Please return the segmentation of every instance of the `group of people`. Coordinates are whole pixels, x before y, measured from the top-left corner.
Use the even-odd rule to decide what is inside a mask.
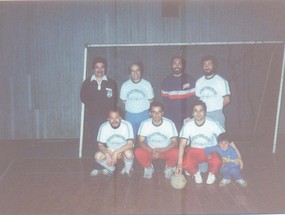
[[[165,178],[170,179],[175,174],[183,174],[192,175],[196,183],[204,183],[201,174],[201,164],[205,163],[208,173],[207,184],[213,184],[219,171],[223,178],[220,182],[219,186],[225,186],[233,180],[242,186],[246,186],[247,182],[242,178],[241,171],[243,164],[241,156],[238,149],[225,131],[225,119],[222,108],[230,102],[230,91],[228,82],[216,73],[217,61],[213,56],[206,56],[201,60],[204,75],[196,81],[191,75],[185,73],[186,61],[181,57],[174,57],[171,61],[172,73],[163,80],[161,88],[162,102],[155,100],[154,91],[150,82],[142,78],[144,70],[142,63],[133,63],[129,68],[130,79],[124,82],[119,91],[116,82],[106,75],[107,67],[107,61],[101,57],[95,58],[92,65],[94,73],[83,82],[81,89],[81,101],[85,104],[87,122],[90,132],[92,141],[96,142],[95,167],[90,174],[95,176],[101,173],[109,176],[113,174],[120,158],[125,162],[121,174],[131,177],[133,173],[133,163],[135,158],[144,169],[144,178],[151,179],[154,172],[153,159],[165,159]],[[119,98],[124,104],[124,112],[118,106]]]

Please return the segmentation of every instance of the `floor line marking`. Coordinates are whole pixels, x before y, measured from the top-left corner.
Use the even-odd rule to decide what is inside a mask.
[[[11,168],[14,163],[15,159],[13,159],[9,164],[8,166],[0,176],[0,182],[1,182],[3,178],[7,175],[8,172]]]

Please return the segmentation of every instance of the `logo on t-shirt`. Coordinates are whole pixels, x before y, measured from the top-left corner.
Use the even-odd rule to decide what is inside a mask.
[[[189,82],[185,84],[183,84],[183,88],[181,89],[185,89],[190,88],[190,83]]]

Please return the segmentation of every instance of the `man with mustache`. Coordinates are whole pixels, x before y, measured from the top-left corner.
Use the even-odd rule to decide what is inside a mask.
[[[102,174],[111,176],[115,170],[119,159],[123,158],[124,163],[124,167],[121,172],[122,175],[128,175],[130,178],[132,174],[132,168],[134,157],[133,151],[134,141],[134,136],[132,127],[130,122],[126,121],[122,119],[122,111],[118,109],[110,110],[108,116],[108,121],[102,124],[99,130],[97,139],[98,145],[98,150],[95,155],[95,161],[103,167]],[[95,176],[99,174],[102,170],[94,169],[90,174],[91,176]]]
[[[108,114],[109,110],[116,108],[117,104],[118,96],[118,91],[116,83],[114,80],[106,75],[107,69],[107,62],[104,58],[100,57],[96,57],[92,63],[92,69],[93,74],[86,78],[82,84],[80,94],[81,102],[85,104],[86,112],[86,119],[88,128],[90,135],[91,143],[95,145],[97,151],[96,137],[97,139],[97,133],[100,126],[105,121]]]
[[[204,102],[206,103],[207,109],[207,116],[213,119],[218,122],[225,129],[225,117],[223,111],[223,107],[230,103],[230,90],[229,86],[228,81],[221,77],[220,75],[216,74],[217,62],[216,58],[212,56],[205,56],[201,61],[202,67],[205,75],[198,79],[196,83],[196,96],[200,98]]]
[[[193,103],[195,99],[195,81],[196,81],[193,77],[188,74],[184,72],[186,65],[186,60],[181,57],[177,56],[172,58],[171,63],[172,73],[164,79],[162,85],[161,94],[166,111],[166,117],[172,120],[175,124],[179,132],[183,124],[184,119],[188,118],[189,114],[188,111]]]

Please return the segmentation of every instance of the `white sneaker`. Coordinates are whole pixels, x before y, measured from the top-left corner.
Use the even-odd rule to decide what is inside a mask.
[[[103,168],[102,173],[107,176],[112,176],[113,172],[108,170],[109,169],[104,169]]]
[[[167,179],[171,179],[171,178],[174,174],[174,167],[169,167],[165,166],[164,175],[165,173],[165,178]]]
[[[90,172],[90,176],[96,176],[100,174],[101,170],[95,169]]]
[[[210,173],[209,172],[208,177],[206,183],[210,185],[211,184],[213,184],[216,180],[216,176],[214,174]]]
[[[149,179],[151,179],[154,171],[153,165],[151,163],[151,167],[147,168],[144,168],[144,178]]]
[[[247,186],[247,182],[243,179],[238,179],[240,180],[236,180],[236,183],[243,187],[246,187]]]
[[[128,172],[126,172],[125,167],[124,167],[121,172],[121,175],[123,175],[127,174],[129,178],[130,177],[132,176],[133,168],[130,168],[132,169]]]
[[[203,182],[203,180],[199,171],[197,171],[195,175],[194,173],[195,182],[198,184],[204,183]]]
[[[231,180],[223,178],[220,182],[219,185],[220,186],[224,186],[228,185],[231,181]]]

